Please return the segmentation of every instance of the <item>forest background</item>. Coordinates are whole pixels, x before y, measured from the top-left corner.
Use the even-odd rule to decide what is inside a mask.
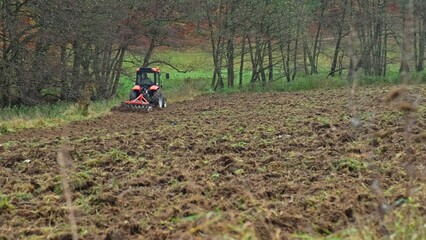
[[[133,0],[113,1],[58,1],[2,0],[0,4],[0,104],[3,121],[15,115],[27,106],[38,106],[39,111],[46,103],[50,112],[54,112],[51,103],[61,104],[56,114],[63,114],[66,109],[63,104],[77,102],[86,108],[83,112],[87,116],[87,107],[91,101],[121,99],[126,98],[133,81],[135,68],[142,66],[156,66],[171,74],[172,79],[164,84],[164,89],[172,101],[186,99],[205,92],[222,91],[226,92],[269,89],[283,91],[346,86],[357,72],[361,83],[397,83],[401,81],[401,72],[412,72],[412,81],[425,82],[424,66],[426,35],[426,3],[421,0],[267,0],[221,0],[171,1],[159,0],[137,1]]]

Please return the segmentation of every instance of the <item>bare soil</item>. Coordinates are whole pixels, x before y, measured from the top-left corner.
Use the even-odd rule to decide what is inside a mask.
[[[70,185],[79,236],[83,239],[222,239],[226,237],[240,239],[250,236],[259,239],[282,239],[296,237],[303,233],[313,236],[327,235],[362,225],[376,229],[379,236],[393,230],[390,226],[381,226],[380,216],[386,209],[401,209],[410,198],[418,204],[416,208],[420,216],[425,216],[426,196],[425,192],[426,132],[425,85],[418,85],[409,90],[417,109],[398,107],[402,100],[398,98],[388,103],[384,100],[391,90],[387,87],[361,88],[356,103],[359,119],[351,119],[352,114],[349,91],[343,89],[300,92],[296,93],[250,93],[202,96],[190,101],[170,104],[167,109],[145,113],[113,113],[100,118],[47,129],[32,129],[0,137],[0,239],[71,239],[71,232],[62,184],[67,181]],[[68,175],[65,180],[61,176],[57,156],[60,150],[66,153]],[[412,122],[406,127],[402,109],[410,111]]]

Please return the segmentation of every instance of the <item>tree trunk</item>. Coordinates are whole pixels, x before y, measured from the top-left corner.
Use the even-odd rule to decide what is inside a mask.
[[[227,46],[227,55],[228,69],[227,67],[228,73],[228,87],[234,87],[234,46],[232,37],[228,39]]]
[[[291,76],[292,82],[294,80],[298,70],[297,63],[298,48],[299,42],[299,27],[297,31],[297,36],[295,42],[295,46],[293,58],[293,68],[292,73],[293,71],[292,78]]]
[[[316,72],[317,74],[317,68],[315,64],[315,61],[314,54],[311,53],[307,42],[308,41],[304,40],[304,50],[307,54],[309,60],[309,64],[311,68],[310,74],[312,75],[313,74]]]
[[[291,77],[292,82],[295,78],[298,71],[297,61],[298,57],[299,45],[299,40],[300,36],[301,26],[299,23],[297,26],[295,41],[294,45],[293,58],[293,69],[290,71],[292,72]]]
[[[268,49],[268,64],[269,74],[268,78],[269,82],[272,82],[274,77],[274,73],[273,68],[274,68],[273,59],[272,39],[269,38],[268,41],[267,45]]]
[[[150,42],[148,50],[146,54],[145,55],[142,67],[148,67],[152,54],[154,50],[158,33],[154,29],[154,32],[150,40]]]
[[[69,88],[70,84],[68,83],[67,74],[67,70],[66,53],[66,49],[65,44],[61,46],[60,47],[60,79],[61,85],[60,83],[61,93],[61,100],[68,100],[69,96]]]
[[[73,43],[74,57],[71,75],[72,73],[71,88],[71,94],[70,98],[73,100],[76,100],[81,86],[80,71],[82,56],[81,44],[76,40]]]
[[[217,80],[214,90],[221,89],[224,87],[224,84],[222,76],[222,70],[223,56],[224,42],[222,41],[220,41],[220,46],[216,49],[218,50],[217,55],[217,61],[215,69],[215,72],[217,76]]]
[[[206,9],[208,25],[210,32],[210,37],[212,49],[212,54],[214,66],[214,70],[212,78],[211,86],[215,91],[219,87],[223,87],[223,80],[221,75],[222,63],[223,48],[222,37],[222,1],[220,0],[219,3],[219,9],[220,7],[219,14],[218,19],[219,19],[218,23],[217,38],[215,33],[210,9]]]
[[[418,25],[418,30],[419,34],[418,38],[419,38],[418,54],[418,59],[416,63],[416,71],[421,73],[424,69],[425,52],[426,36],[426,3],[423,1],[419,1],[419,5],[420,5],[417,10],[419,22]]]
[[[245,49],[245,46],[246,36],[243,37],[241,52],[240,65],[239,82],[239,86],[241,89],[243,82],[244,66]]]
[[[116,94],[118,88],[119,82],[121,75],[122,67],[125,54],[128,46],[125,43],[120,49],[120,53],[118,58],[116,62],[117,62],[116,68],[114,70],[114,76],[115,76],[111,93],[110,92],[109,98],[110,98]]]
[[[385,31],[384,35],[383,50],[382,60],[383,68],[383,76],[386,76],[387,74],[387,55],[388,47],[387,49],[388,39],[388,32],[385,26]]]
[[[284,46],[281,45],[280,48],[283,65],[283,69],[288,83],[289,82],[291,81],[290,62],[290,55],[291,45],[291,41],[288,40],[286,44],[286,53],[284,50]]]
[[[408,31],[406,26],[407,24],[407,12],[408,10],[406,4],[403,3],[402,5],[401,12],[402,16],[403,32],[402,54],[404,56],[406,56],[408,49],[408,45],[407,40],[408,40],[406,36]],[[410,71],[408,62],[403,56],[401,59],[400,69],[399,72],[402,73],[407,73]]]
[[[320,50],[319,44],[321,33],[322,25],[327,2],[325,1],[321,3],[321,9],[320,18],[318,22],[318,25],[316,33],[314,42],[312,55],[309,57],[311,64],[311,75],[316,74],[318,74],[317,63],[317,61],[319,53],[319,48]],[[307,44],[306,42],[306,47],[308,48]],[[300,26],[297,27],[300,28]]]
[[[127,46],[128,45],[124,44],[116,50],[113,50],[116,52],[114,57],[113,58],[109,57],[108,60],[109,65],[107,67],[107,74],[104,78],[106,79],[105,87],[106,89],[105,94],[105,98],[107,99],[111,97],[116,93],[117,87],[118,82],[116,82],[116,76],[119,72],[115,71],[120,67],[118,65],[123,63],[119,63],[119,59],[121,58],[123,53],[122,52],[123,50],[127,51]],[[111,56],[113,51],[111,46],[111,48],[108,48],[108,51],[112,51],[107,55]]]
[[[249,47],[251,64],[252,66],[252,73],[250,83],[253,83],[257,81],[259,77],[258,74],[258,62],[259,62],[257,53],[254,52],[254,48],[251,42],[251,38],[248,36],[247,38]]]
[[[329,75],[333,77],[335,75],[338,58],[340,49],[341,42],[343,37],[343,29],[345,22],[344,23],[346,16],[347,0],[345,0],[339,23],[338,24],[338,31],[336,43],[334,51],[333,56],[332,62]]]
[[[384,76],[383,61],[382,63],[383,57],[382,58],[384,49],[386,49],[386,46],[384,46],[384,33],[386,32],[385,25],[387,13],[386,14],[387,0],[378,0],[378,5],[379,10],[378,19],[375,28],[375,48],[373,60],[374,60],[373,67],[374,65],[374,71],[376,76]]]
[[[256,45],[256,49],[258,61],[258,66],[259,66],[257,75],[261,74],[260,75],[262,83],[265,83],[266,81],[266,76],[264,66],[264,45],[260,42],[260,38],[258,38]]]

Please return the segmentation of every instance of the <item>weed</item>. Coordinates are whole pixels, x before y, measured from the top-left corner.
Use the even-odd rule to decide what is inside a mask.
[[[136,163],[136,160],[128,155],[128,154],[117,148],[114,148],[104,155],[104,159],[107,163],[110,160],[114,161],[113,162],[132,163]]]
[[[35,190],[33,185],[29,183],[17,183],[13,186],[13,190],[17,192],[26,193],[30,193],[34,191]]]
[[[0,213],[3,212],[7,212],[15,208],[12,203],[10,197],[6,195],[0,194]]]
[[[389,239],[423,239],[426,235],[426,225],[424,217],[418,212],[420,205],[410,200],[400,208],[395,210],[385,218],[385,224],[386,227],[391,234],[386,237]],[[366,220],[364,223],[357,226],[357,227],[345,229],[325,236],[315,235],[302,233],[292,234],[292,238],[297,239],[313,240],[314,239],[332,240],[343,239],[351,239],[355,240],[362,239],[376,239],[379,234],[375,229],[374,224]],[[408,218],[407,216],[412,216]]]
[[[216,179],[220,177],[220,173],[216,172],[214,172],[211,176],[211,178]]]
[[[423,239],[426,235],[426,222],[424,218],[419,211],[421,208],[421,204],[417,203],[412,199],[408,199],[405,204],[401,208],[394,211],[385,219],[387,226],[392,233],[390,237],[392,239]]]
[[[87,160],[84,161],[84,165],[88,167],[99,167],[103,166],[103,165],[105,162],[103,158],[99,157],[100,158],[91,158]]]
[[[332,123],[331,119],[330,119],[326,117],[317,117],[317,121],[325,125],[330,125]]]
[[[245,132],[245,128],[243,127],[238,127],[236,131],[241,134],[243,134]]]
[[[248,143],[244,141],[239,141],[239,142],[231,144],[231,147],[235,149],[240,150],[245,149]]]
[[[230,134],[226,134],[222,136],[221,140],[225,142],[233,141],[234,139],[234,137]]]
[[[203,216],[200,214],[192,214],[190,215],[189,215],[183,218],[182,220],[187,221],[188,221],[192,222],[197,220],[201,217]]]
[[[8,150],[12,147],[18,144],[18,142],[16,141],[7,141],[7,142],[0,144],[0,150]]]
[[[91,175],[93,175],[89,172],[78,172],[73,176],[71,181],[70,184],[71,188],[74,189],[78,190],[83,189],[91,186],[92,184],[91,179]]]
[[[92,214],[93,212],[93,206],[91,203],[91,202],[93,198],[94,197],[90,196],[88,197],[83,197],[77,198],[77,199],[73,201],[73,204],[79,209],[86,214]]]
[[[22,192],[17,192],[16,194],[15,192],[15,197],[20,200],[23,201],[27,201],[31,200],[34,196],[30,193]]]
[[[358,172],[363,170],[367,168],[367,163],[351,158],[345,158],[334,162],[333,165],[336,171],[340,171],[346,169],[351,172]]]
[[[173,139],[168,145],[168,148],[173,151],[173,150],[185,148],[186,144],[185,140],[181,138],[177,138]]]
[[[234,238],[245,240],[253,240],[257,239],[257,237],[255,229],[252,223],[248,222],[247,222],[240,225],[233,225],[231,224],[227,225],[227,230],[234,233],[232,237],[227,235],[226,232],[223,234],[223,239],[236,239]]]
[[[53,192],[57,195],[62,195],[62,188],[60,184],[56,184],[58,185],[55,185]]]

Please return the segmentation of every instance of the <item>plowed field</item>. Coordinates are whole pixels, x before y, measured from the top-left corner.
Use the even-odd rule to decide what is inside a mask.
[[[74,123],[55,128],[28,130],[0,137],[0,239],[72,239],[63,184],[69,182],[79,237],[83,239],[227,239],[282,239],[296,237],[304,233],[314,236],[327,235],[351,228],[360,229],[366,228],[379,236],[395,231],[393,221],[398,219],[393,212],[410,207],[412,216],[420,216],[418,221],[424,227],[426,212],[425,171],[426,149],[426,130],[425,85],[410,87],[410,95],[415,103],[416,110],[406,106],[398,109],[399,98],[388,103],[384,100],[391,90],[387,87],[361,88],[356,103],[359,119],[352,119],[350,96],[347,90],[327,90],[292,93],[247,93],[198,97],[190,101],[171,104],[164,110],[155,110],[150,113],[113,113],[97,119]],[[63,179],[57,158],[59,152],[63,154],[66,166],[67,178]],[[412,111],[408,126],[400,109]],[[383,220],[379,220],[381,213],[385,213]]]

